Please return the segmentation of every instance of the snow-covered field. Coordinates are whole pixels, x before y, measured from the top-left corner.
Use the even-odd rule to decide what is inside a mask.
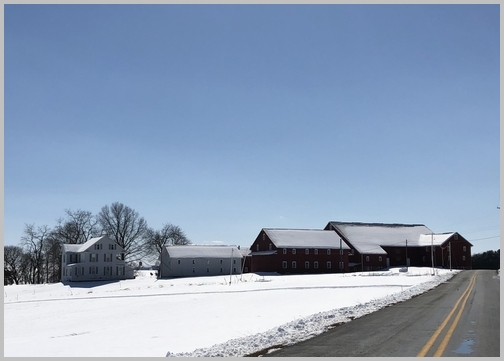
[[[78,356],[82,357],[107,356],[163,357],[167,356],[244,356],[266,348],[295,343],[314,336],[336,325],[378,310],[390,304],[402,301],[424,292],[448,280],[459,271],[436,270],[436,275],[431,275],[433,269],[410,267],[407,273],[397,269],[381,272],[317,275],[245,274],[241,276],[222,276],[158,280],[146,270],[135,279],[110,283],[76,283],[71,286],[58,284],[4,286],[4,357],[19,356]]]

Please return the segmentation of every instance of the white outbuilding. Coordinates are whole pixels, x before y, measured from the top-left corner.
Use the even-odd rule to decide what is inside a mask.
[[[164,247],[162,251],[159,269],[159,278],[180,277],[211,276],[220,275],[241,274],[242,270],[242,261],[243,257],[239,248],[235,246],[192,245],[186,245],[180,246],[170,245]]]

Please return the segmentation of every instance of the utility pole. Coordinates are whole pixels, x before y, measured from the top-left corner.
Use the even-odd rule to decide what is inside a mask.
[[[448,245],[449,255],[449,261],[450,271],[452,271],[451,253],[451,243],[450,241]]]
[[[431,259],[432,271],[432,275],[434,275],[434,257],[433,253],[434,249],[433,240],[433,232],[431,232]]]
[[[408,272],[408,260],[407,247],[408,243],[407,242],[407,238],[406,240],[406,269]]]

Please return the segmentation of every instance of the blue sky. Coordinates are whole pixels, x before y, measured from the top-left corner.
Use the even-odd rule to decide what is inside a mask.
[[[118,201],[136,210],[156,230],[166,222],[180,226],[194,244],[220,243],[250,246],[263,227],[321,229],[330,221],[421,223],[438,233],[457,231],[474,244],[473,253],[500,249],[500,188],[499,5],[5,5],[4,208],[4,244],[19,244],[25,224],[54,226],[66,209],[91,211],[96,215],[102,207]]]

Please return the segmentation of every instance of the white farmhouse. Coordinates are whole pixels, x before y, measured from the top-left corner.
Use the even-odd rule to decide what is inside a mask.
[[[106,236],[93,238],[82,244],[62,244],[62,270],[61,281],[85,281],[108,280],[117,280],[130,279],[134,278],[133,268],[125,264],[123,248],[116,244],[114,240]]]
[[[209,276],[221,275],[241,274],[242,270],[242,254],[236,246],[221,246],[199,245],[186,245],[182,246],[165,246],[162,251],[159,273],[159,278],[178,277]]]

